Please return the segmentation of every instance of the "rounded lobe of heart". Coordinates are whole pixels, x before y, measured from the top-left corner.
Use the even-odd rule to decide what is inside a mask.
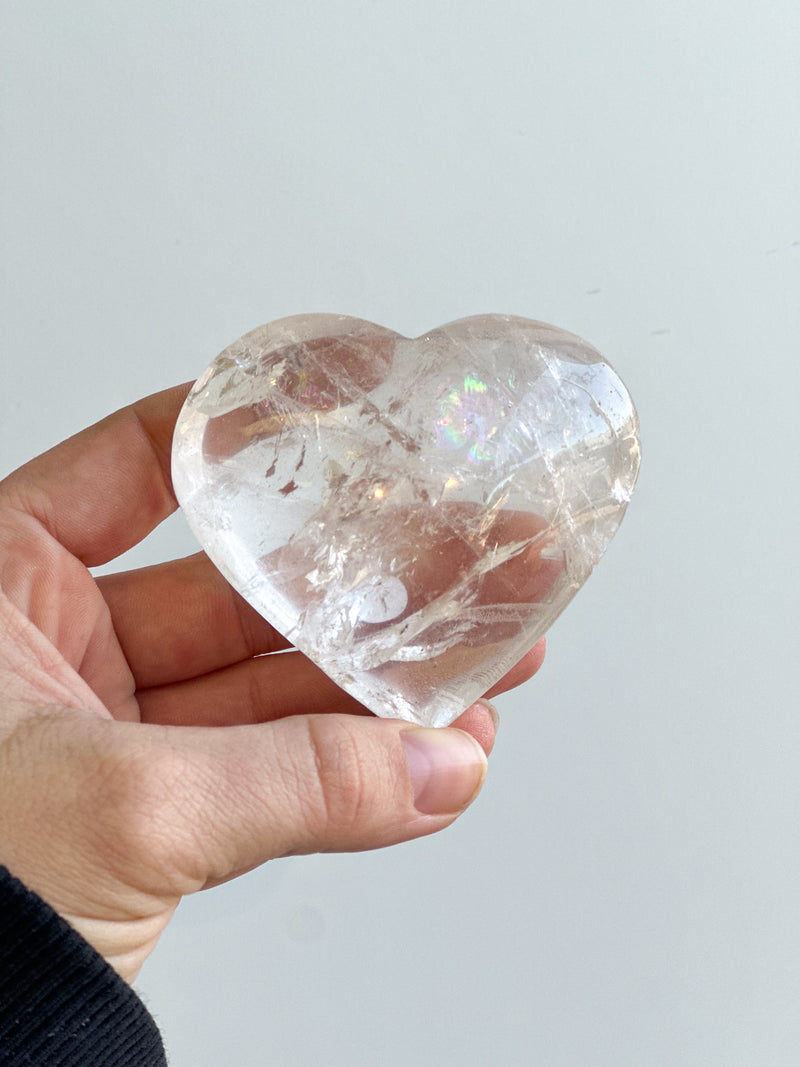
[[[267,395],[263,401],[243,405],[208,420],[203,437],[203,455],[207,462],[220,462],[236,454],[255,442],[280,435],[292,426],[311,423],[315,417],[341,407],[343,403],[355,403],[379,385],[390,373],[396,335],[389,331],[382,331],[351,337],[322,337],[294,343],[287,343],[254,358],[260,365],[260,372],[270,383],[271,389],[284,398],[284,403],[278,411]],[[291,397],[299,401],[295,411],[287,411],[285,399]]]

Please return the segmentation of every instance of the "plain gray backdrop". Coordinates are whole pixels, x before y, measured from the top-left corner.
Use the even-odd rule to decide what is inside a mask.
[[[479,802],[447,833],[381,853],[300,858],[274,864],[183,904],[138,984],[164,1032],[173,1067],[260,1067],[264,1065],[545,1065],[549,1067],[764,1067],[800,1064],[800,702],[797,688],[800,338],[800,7],[795,0],[612,0],[333,2],[2,2],[3,245],[0,459],[3,472],[132,399],[198,375],[218,351],[253,326],[290,314],[329,310],[368,318],[410,335],[464,315],[493,311],[545,319],[587,337],[626,380],[640,410],[644,455],[640,485],[620,533],[588,584],[552,631],[541,675],[498,702],[503,724]],[[196,550],[179,515],[118,564],[132,567]]]

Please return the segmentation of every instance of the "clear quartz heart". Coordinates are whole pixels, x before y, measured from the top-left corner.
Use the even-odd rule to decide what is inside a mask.
[[[504,675],[541,636],[582,586],[619,526],[636,481],[640,454],[637,414],[625,387],[599,353],[579,338],[552,326],[516,317],[485,315],[462,319],[411,340],[375,324],[344,316],[313,314],[280,320],[247,333],[218,356],[192,388],[176,426],[173,448],[173,485],[189,524],[212,561],[246,600],[337,683],[373,712],[425,725],[446,726]]]

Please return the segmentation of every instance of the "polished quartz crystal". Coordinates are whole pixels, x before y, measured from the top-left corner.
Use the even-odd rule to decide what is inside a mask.
[[[537,321],[487,314],[463,319],[411,340],[369,322],[343,316],[313,314],[280,320],[246,334],[217,357],[194,385],[178,421],[173,444],[173,479],[180,505],[206,553],[245,599],[336,682],[375,713],[428,725],[447,725],[493,685],[543,634],[584,583],[619,526],[636,480],[640,455],[635,408],[619,377],[593,348],[575,336]]]

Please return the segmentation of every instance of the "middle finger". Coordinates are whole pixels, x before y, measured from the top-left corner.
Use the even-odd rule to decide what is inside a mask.
[[[97,583],[108,606],[115,631],[139,689],[168,684],[201,676],[264,653],[289,648],[291,644],[255,611],[229,584],[203,552],[162,564],[98,578]]]

